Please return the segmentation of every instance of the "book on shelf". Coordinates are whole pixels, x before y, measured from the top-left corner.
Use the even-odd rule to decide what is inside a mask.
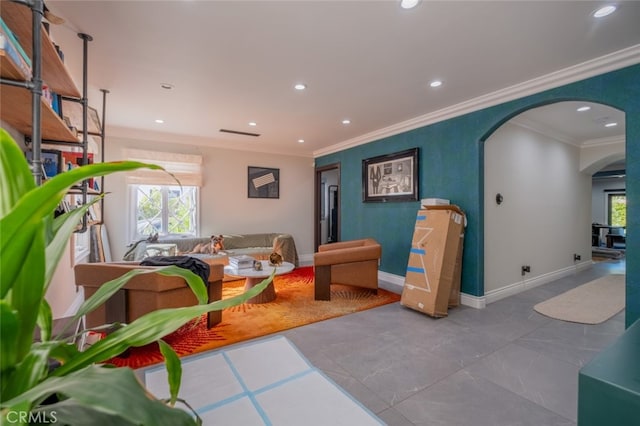
[[[29,66],[29,70],[31,67],[31,61],[29,57],[23,49],[20,43],[11,30],[0,16],[0,29],[7,38],[10,44],[14,47],[25,62]]]
[[[229,256],[228,261],[229,259],[229,265],[234,268],[238,269],[242,269],[249,268],[253,267],[253,262],[256,260],[252,257],[247,255],[240,255],[236,256]]]
[[[31,78],[31,68],[18,53],[5,34],[0,29],[0,50],[4,51],[4,56],[14,64],[18,69],[24,73],[27,78]]]

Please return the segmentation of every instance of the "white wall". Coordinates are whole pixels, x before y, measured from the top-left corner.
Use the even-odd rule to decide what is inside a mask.
[[[576,147],[556,141],[544,135],[508,122],[493,134],[485,143],[485,208],[484,272],[485,294],[498,293],[506,288],[516,288],[525,281],[541,276],[553,274],[574,265],[573,257],[574,253],[581,255],[583,262],[591,257],[590,233],[591,215],[591,176],[579,171],[579,151]],[[532,272],[523,277],[520,270],[522,265],[530,265]],[[496,193],[501,193],[505,201],[499,206],[495,201]]]
[[[111,136],[106,143],[105,154],[107,161],[124,159],[123,149],[132,148],[203,155],[204,183],[200,193],[200,235],[273,232],[289,233],[293,235],[300,256],[313,256],[313,191],[314,167],[312,158],[226,149],[196,145],[187,145],[188,141],[183,138],[178,143],[162,142]],[[105,189],[108,193],[105,202],[105,219],[113,260],[121,259],[129,242],[129,199],[124,173],[105,177]],[[280,199],[248,199],[247,194],[247,166],[271,167],[280,169]]]

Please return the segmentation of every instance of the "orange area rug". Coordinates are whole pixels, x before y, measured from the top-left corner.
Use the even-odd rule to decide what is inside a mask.
[[[313,267],[298,267],[289,274],[275,277],[274,281],[277,297],[275,301],[263,304],[244,304],[224,310],[222,314],[222,322],[211,329],[207,329],[205,315],[199,319],[197,325],[188,324],[163,339],[173,347],[179,357],[218,348],[227,345],[312,323],[373,308],[400,300],[400,296],[382,289],[376,294],[370,290],[347,286],[331,285],[331,301],[314,301],[314,282]],[[144,347],[132,348],[127,357],[116,357],[108,362],[113,365],[139,368],[164,361],[155,343]],[[244,292],[244,279],[225,282],[223,286],[223,300]]]

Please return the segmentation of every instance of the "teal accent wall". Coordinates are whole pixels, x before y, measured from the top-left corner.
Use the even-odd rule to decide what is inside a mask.
[[[468,222],[465,237],[462,284],[462,292],[479,297],[484,294],[483,271],[484,260],[483,245],[483,166],[484,142],[499,126],[514,116],[528,109],[559,101],[580,100],[603,103],[626,112],[627,207],[627,249],[626,322],[628,326],[640,317],[640,261],[633,262],[640,257],[640,64],[628,67],[471,113],[338,152],[315,158],[317,167],[339,162],[341,166],[341,240],[372,237],[382,243],[383,251],[380,270],[404,277],[419,202],[362,203],[362,160],[419,146],[419,198],[432,197],[449,199],[466,213]]]

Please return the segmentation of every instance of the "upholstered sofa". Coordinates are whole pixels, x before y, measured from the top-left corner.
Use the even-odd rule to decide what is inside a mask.
[[[224,252],[230,256],[243,254],[248,255],[260,260],[267,260],[269,255],[274,252],[278,253],[282,256],[284,261],[289,262],[298,267],[299,263],[298,255],[294,240],[292,236],[288,234],[276,233],[258,233],[254,234],[245,234],[223,235]],[[177,252],[171,254],[184,254],[192,252],[197,245],[209,243],[211,237],[195,237],[193,238],[161,238],[154,242],[146,241],[140,241],[133,244],[125,255],[123,260],[128,261],[139,261],[150,255],[147,251],[147,246],[151,244],[175,244],[177,248]]]

